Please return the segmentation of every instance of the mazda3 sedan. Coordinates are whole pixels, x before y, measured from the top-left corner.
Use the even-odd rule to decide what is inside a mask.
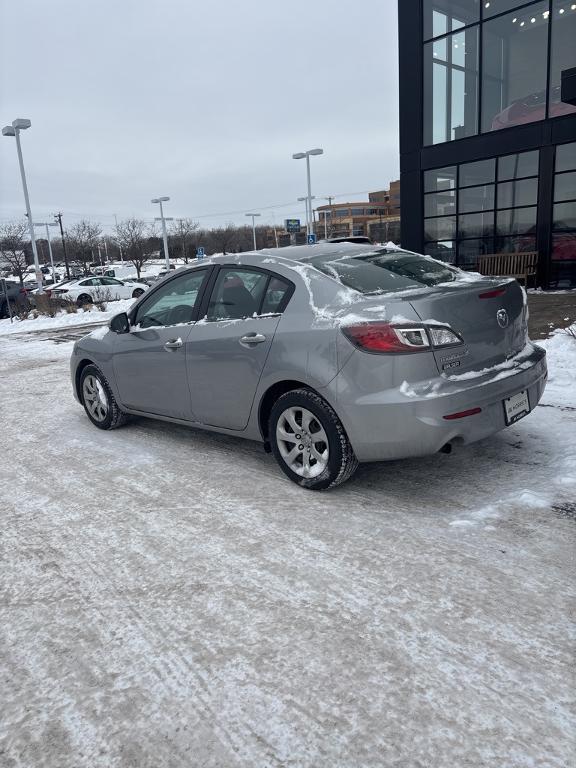
[[[390,247],[344,243],[295,247],[212,258],[169,274],[110,324],[75,343],[70,367],[74,392],[95,427],[109,430],[124,424],[130,415],[146,416],[261,441],[290,479],[304,488],[321,490],[341,484],[351,476],[359,463],[423,456],[486,438],[530,413],[542,397],[547,375],[545,351],[528,341],[526,294],[515,280],[468,274],[433,258]]]

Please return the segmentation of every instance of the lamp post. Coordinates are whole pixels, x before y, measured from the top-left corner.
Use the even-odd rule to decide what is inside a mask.
[[[308,199],[309,201],[307,215],[307,233],[308,235],[312,234],[312,200],[311,187],[310,164],[310,156],[323,154],[323,149],[319,148],[293,154],[293,159],[306,159],[307,175],[307,179]]]
[[[166,268],[168,270],[170,270],[170,264],[168,246],[167,234],[165,221],[162,203],[170,200],[169,196],[165,196],[157,198],[150,200],[154,204],[159,204],[160,208],[160,219],[162,223],[163,242],[164,248]]]
[[[39,295],[43,292],[43,286],[42,275],[39,264],[38,256],[34,234],[34,228],[28,193],[20,140],[20,131],[27,129],[32,125],[30,119],[17,119],[12,122],[11,126],[5,126],[2,130],[2,136],[15,136],[25,203],[27,212],[29,230],[34,261],[35,271]]]
[[[261,216],[261,214],[259,213],[246,213],[245,216],[253,218],[252,219],[253,242],[255,252],[257,249],[256,233],[255,224],[255,218]]]
[[[317,199],[313,195],[309,200],[308,196],[297,198],[298,202],[305,202],[306,215],[307,233],[308,235],[309,231],[309,222],[311,218],[310,212],[312,205],[311,201]]]
[[[55,272],[51,242],[49,227],[58,226],[58,223],[40,222],[35,222],[33,226],[38,227],[45,227],[46,231],[46,238],[48,243],[49,255],[51,265],[52,275],[53,282],[56,283]]]

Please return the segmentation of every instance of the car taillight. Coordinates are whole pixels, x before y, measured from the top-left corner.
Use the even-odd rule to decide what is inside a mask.
[[[425,328],[416,326],[412,327],[402,327],[383,322],[367,322],[343,327],[342,331],[354,345],[364,350],[381,353],[392,353],[413,352],[431,348]]]
[[[374,352],[384,353],[415,352],[428,350],[432,347],[437,347],[451,346],[463,343],[463,339],[448,326],[416,325],[412,326],[404,325],[398,325],[382,322],[366,322],[343,327],[342,331],[351,342],[361,349]]]

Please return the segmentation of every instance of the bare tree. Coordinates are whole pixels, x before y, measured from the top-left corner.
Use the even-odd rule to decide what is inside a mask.
[[[28,231],[28,226],[26,222],[13,221],[0,225],[0,250],[2,253],[3,261],[11,268],[12,274],[17,275],[22,286],[23,283],[23,275],[26,269],[27,265],[25,249],[26,243],[25,237]]]
[[[221,227],[211,230],[210,234],[210,238],[213,242],[215,250],[222,252],[225,255],[230,249],[230,247],[237,235],[237,228],[232,224],[228,224],[224,227]]]
[[[100,225],[86,220],[82,220],[70,228],[67,233],[71,251],[77,260],[81,262],[85,273],[88,272],[88,266],[93,259],[93,249],[97,247],[99,239],[102,233]]]
[[[189,249],[192,244],[192,240],[199,227],[199,223],[193,221],[189,218],[181,218],[174,221],[170,228],[170,238],[174,240],[179,246],[183,259],[187,265],[189,259],[190,253]]]
[[[116,228],[116,239],[123,252],[125,260],[130,261],[134,266],[139,278],[143,264],[151,257],[151,251],[149,247],[150,235],[146,223],[142,220],[132,217],[119,222]]]

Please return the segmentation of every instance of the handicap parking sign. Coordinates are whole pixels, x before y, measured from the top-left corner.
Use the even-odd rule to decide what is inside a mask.
[[[198,247],[197,250],[197,258],[200,259],[204,257],[205,255],[205,248],[203,247]]]
[[[307,235],[307,243],[310,244],[315,244],[316,242],[316,234],[315,234],[312,233]]]

